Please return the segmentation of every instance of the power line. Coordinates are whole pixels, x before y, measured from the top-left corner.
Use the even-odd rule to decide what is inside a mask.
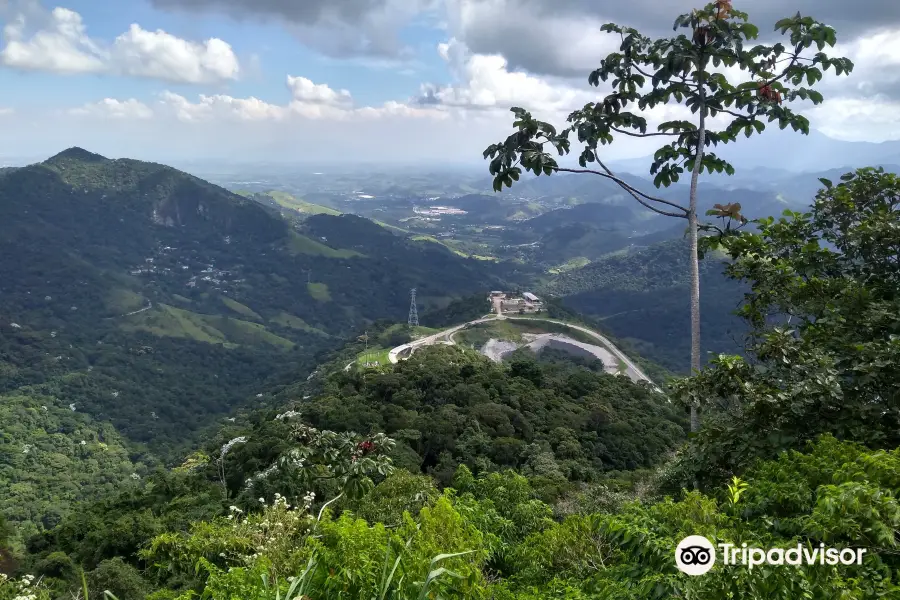
[[[416,298],[416,290],[414,287],[410,292],[410,307],[408,317],[408,326],[419,326],[419,322],[417,309]]]

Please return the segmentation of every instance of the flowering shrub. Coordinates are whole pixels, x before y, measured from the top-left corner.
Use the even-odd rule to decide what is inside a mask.
[[[260,511],[248,513],[236,506],[231,506],[228,515],[212,521],[195,523],[187,534],[167,533],[154,538],[148,548],[141,552],[141,557],[169,571],[192,573],[199,571],[214,572],[231,568],[265,564],[268,572],[277,577],[290,573],[307,559],[309,552],[303,549],[305,539],[315,521],[310,512],[316,494],[309,492],[293,504],[277,493],[273,502],[267,505],[264,498],[259,498]]]
[[[34,575],[24,575],[18,579],[10,579],[5,574],[0,574],[0,600],[50,600],[50,594],[42,584],[41,580],[35,580]]]
[[[333,497],[342,494],[351,498],[360,498],[374,487],[373,477],[383,478],[393,472],[393,465],[388,455],[395,445],[394,440],[381,433],[366,437],[353,433],[341,433],[317,429],[295,419],[298,413],[279,415],[281,421],[295,420],[290,429],[289,447],[273,462],[266,468],[247,479],[242,501],[261,496],[269,497],[276,491],[291,494],[301,494],[312,489],[321,496]]]

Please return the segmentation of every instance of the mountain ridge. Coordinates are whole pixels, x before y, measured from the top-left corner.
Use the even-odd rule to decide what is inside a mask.
[[[419,287],[422,311],[439,307],[458,295],[496,286],[498,268],[458,257],[438,245],[422,245],[393,234],[373,222],[354,216],[315,215],[300,224],[284,219],[277,211],[168,166],[127,159],[109,159],[81,148],[70,148],[40,163],[16,169],[0,179],[0,370],[11,384],[0,392],[12,393],[21,385],[55,385],[72,372],[89,373],[84,384],[62,386],[95,416],[102,414],[133,441],[169,445],[175,437],[188,439],[206,423],[252,397],[260,383],[282,371],[315,367],[313,356],[378,319],[406,317],[409,288]],[[220,364],[228,373],[192,380],[192,366]],[[33,366],[12,359],[27,354],[29,346],[41,349]],[[126,405],[112,399],[114,391],[131,390]],[[184,411],[193,403],[204,410],[190,416]],[[139,416],[130,407],[132,401],[141,406]],[[104,393],[94,388],[102,378]]]

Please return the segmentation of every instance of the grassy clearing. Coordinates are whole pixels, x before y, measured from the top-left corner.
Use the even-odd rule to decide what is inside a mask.
[[[390,349],[375,347],[360,354],[357,358],[357,364],[361,366],[384,366],[390,364],[389,357]]]
[[[125,288],[116,288],[108,294],[105,302],[106,306],[112,313],[119,314],[123,314],[140,309],[147,305],[147,301],[144,297],[137,293]]]
[[[160,303],[152,309],[126,318],[125,322],[121,325],[122,329],[130,331],[143,331],[162,337],[171,337],[187,339],[213,344],[222,344],[232,347],[240,345],[247,345],[251,346],[266,345],[288,350],[294,346],[293,342],[272,333],[259,324],[232,318],[196,313]]]
[[[541,334],[552,333],[565,335],[577,341],[591,345],[602,346],[599,340],[584,332],[560,324],[543,321],[538,317],[517,316],[498,321],[493,321],[476,325],[465,329],[456,334],[454,338],[457,343],[479,347],[492,338],[519,343],[523,341],[522,334]]]
[[[524,324],[517,324],[507,320],[499,320],[471,326],[460,331],[453,336],[456,343],[466,346],[482,347],[490,338],[519,343],[523,342],[522,333],[544,333],[539,328]]]
[[[260,315],[245,305],[231,298],[223,296],[221,297],[222,303],[231,310],[245,317],[258,321],[262,321],[263,319]]]
[[[548,269],[548,273],[553,274],[557,274],[581,268],[591,263],[591,260],[585,257],[574,257],[566,262],[550,269]]]
[[[281,191],[270,191],[265,193],[274,200],[279,205],[283,207],[296,210],[305,214],[326,214],[336,216],[342,214],[340,211],[321,205],[308,202]]]
[[[330,302],[331,298],[329,290],[327,285],[323,283],[308,283],[307,286],[308,293],[316,300],[322,302]]]
[[[411,241],[416,241],[434,243],[442,246],[446,248],[455,254],[462,257],[467,258],[468,255],[440,240],[432,236],[424,235],[416,235],[411,237]]]
[[[364,255],[352,250],[342,249],[335,249],[294,231],[291,231],[287,244],[287,249],[290,254],[295,255],[305,255],[322,256],[328,258],[345,258],[360,257]]]
[[[395,334],[406,330],[408,326],[404,323],[397,323],[387,328],[379,335],[377,339],[379,343],[384,344],[389,343],[388,340]],[[442,330],[421,326],[417,326],[410,328],[411,339],[416,339],[437,333]]]
[[[474,254],[468,254],[454,247],[447,242],[428,235],[416,235],[409,238],[413,241],[420,241],[438,244],[441,245],[460,257],[489,261],[497,261],[497,257]]]
[[[382,227],[399,232],[405,234],[409,234],[409,231],[400,227],[392,225],[376,219],[370,219],[375,223]]]
[[[282,312],[270,319],[270,322],[286,327],[300,331],[304,331],[330,337],[327,333],[317,328],[311,326],[302,319],[294,315],[284,312]]]

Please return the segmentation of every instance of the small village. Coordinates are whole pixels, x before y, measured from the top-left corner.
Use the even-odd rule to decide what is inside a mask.
[[[184,285],[188,288],[196,288],[200,284],[204,284],[218,291],[226,290],[228,285],[242,283],[244,279],[236,278],[233,271],[217,268],[213,263],[203,260],[198,254],[198,250],[194,249],[189,252],[168,246],[159,244],[153,257],[147,257],[142,265],[135,266],[129,271],[131,275],[158,276],[166,277],[179,274],[183,277],[188,277]],[[231,242],[226,237],[226,244]]]

